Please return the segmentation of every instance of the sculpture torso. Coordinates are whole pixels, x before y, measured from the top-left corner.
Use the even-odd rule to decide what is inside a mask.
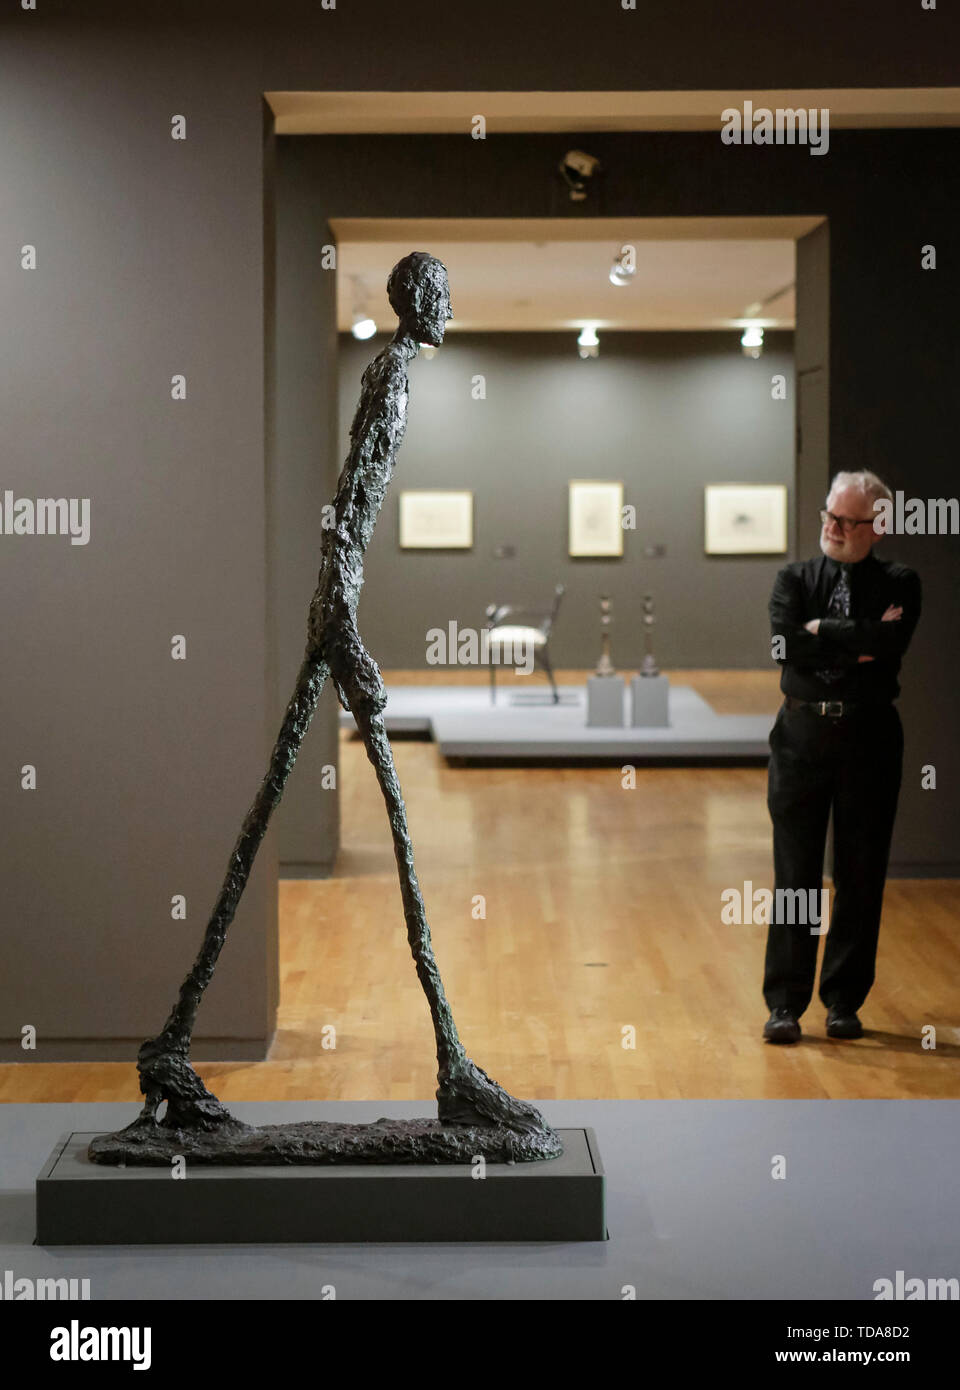
[[[330,664],[337,687],[344,659],[362,652],[355,617],[363,580],[363,557],[372,535],[405,431],[408,394],[407,363],[415,356],[419,346],[409,338],[393,339],[363,372],[359,404],[350,430],[351,448],[340,477],[334,504],[334,525],[325,531],[317,589],[311,604],[309,627],[310,642]]]

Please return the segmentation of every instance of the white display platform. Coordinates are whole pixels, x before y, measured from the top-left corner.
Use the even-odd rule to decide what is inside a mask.
[[[560,686],[561,704],[553,705],[549,689],[539,681],[526,688],[516,685],[499,687],[496,704],[491,704],[489,689],[482,686],[389,686],[384,714],[388,733],[428,733],[444,756],[473,759],[547,758],[573,761],[601,758],[690,759],[706,761],[716,758],[769,758],[768,739],[775,715],[718,715],[691,687],[671,686],[669,692],[669,727],[587,728],[586,687]],[[342,725],[355,728],[352,716],[341,710]]]

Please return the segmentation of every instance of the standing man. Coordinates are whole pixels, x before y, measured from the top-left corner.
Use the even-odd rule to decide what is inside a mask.
[[[769,605],[774,657],[782,667],[781,686],[785,698],[770,736],[768,806],[773,824],[775,891],[765,957],[764,996],[771,1013],[762,1034],[769,1043],[794,1043],[802,1036],[799,1021],[813,994],[818,938],[824,928],[809,913],[795,911],[801,895],[809,903],[819,902],[829,814],[833,810],[833,904],[820,978],[819,995],[827,1009],[826,1032],[831,1038],[850,1039],[863,1035],[858,1013],[873,982],[885,876],[901,778],[903,733],[896,706],[899,667],[920,614],[921,588],[917,574],[905,566],[876,559],[872,549],[882,530],[874,503],[893,495],[873,472],[838,472],[821,513],[820,557],[788,565],[777,575]]]

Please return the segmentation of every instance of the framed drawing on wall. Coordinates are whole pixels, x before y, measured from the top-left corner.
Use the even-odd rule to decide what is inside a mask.
[[[787,490],[785,485],[714,484],[705,486],[705,554],[767,554],[784,553],[787,548]]]
[[[623,483],[591,480],[570,480],[569,485],[568,549],[570,557],[621,557],[623,553],[623,530],[622,525]]]
[[[422,489],[400,492],[399,497],[399,543],[401,548],[471,548],[473,543],[473,493],[467,490],[449,491]]]

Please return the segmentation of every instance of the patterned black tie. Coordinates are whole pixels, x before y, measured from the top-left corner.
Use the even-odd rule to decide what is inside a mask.
[[[839,576],[829,599],[826,617],[831,618],[849,618],[851,614],[851,593],[848,567],[841,565]],[[828,668],[815,671],[816,675],[824,682],[830,684],[835,683],[843,677],[846,672],[841,668]]]

